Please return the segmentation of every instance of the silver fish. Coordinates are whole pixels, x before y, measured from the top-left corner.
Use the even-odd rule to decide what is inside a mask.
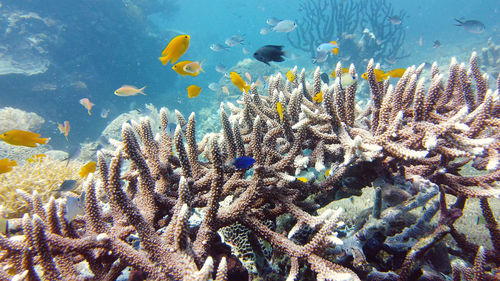
[[[313,63],[322,63],[326,61],[328,57],[329,53],[330,52],[317,52],[316,57],[315,56],[312,60]]]
[[[484,33],[485,29],[485,25],[481,22],[477,20],[467,20],[463,21],[458,19],[455,19],[457,22],[456,26],[460,26],[464,28],[464,30],[465,30],[471,33],[479,34]]]
[[[276,32],[283,32],[285,33],[293,31],[297,26],[297,25],[294,21],[290,20],[285,20],[281,21],[274,26],[272,30]]]
[[[266,21],[267,24],[271,26],[274,26],[278,24],[281,20],[278,19],[274,17],[270,17],[272,18],[268,18]]]
[[[397,25],[401,24],[402,20],[399,16],[390,16],[392,17],[388,17],[388,18],[391,23],[391,24],[396,25]]]
[[[77,215],[81,215],[84,213],[85,197],[85,192],[82,192],[81,196],[80,197],[70,196],[66,196],[66,213],[64,217],[68,222],[71,222]]]
[[[218,43],[215,43],[210,46],[210,49],[215,52],[220,52],[228,49],[228,48]]]
[[[76,186],[77,182],[76,180],[66,180],[59,186],[58,191],[64,192],[65,191],[69,191],[73,189]]]
[[[267,35],[271,30],[271,29],[267,27],[263,27],[263,29],[262,27],[259,33],[262,35]]]

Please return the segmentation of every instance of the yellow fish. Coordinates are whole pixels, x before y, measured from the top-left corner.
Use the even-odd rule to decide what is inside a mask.
[[[238,73],[234,72],[230,72],[230,78],[232,82],[235,86],[239,88],[240,91],[244,92],[248,92],[250,88],[250,85],[247,84],[246,81],[244,81]]]
[[[277,111],[279,115],[281,122],[283,122],[283,110],[281,102],[277,102]]]
[[[189,85],[191,86],[187,87],[188,97],[191,98],[196,97],[200,94],[201,90],[201,88],[199,86],[195,85]]]
[[[302,182],[307,183],[308,181],[308,179],[304,177],[300,177],[296,178],[296,179]]]
[[[194,76],[198,76],[199,72],[196,72],[192,73],[184,70],[184,67],[189,64],[194,63],[191,61],[181,61],[173,66],[172,69],[177,73],[184,76],[186,75],[196,77]]]
[[[139,89],[137,87],[129,85],[124,85],[113,92],[115,93],[114,94],[118,96],[134,96],[138,94],[141,94],[146,96],[147,95],[143,92],[146,87],[145,86]]]
[[[37,147],[37,144],[46,144],[49,138],[40,138],[40,135],[32,132],[20,130],[12,130],[3,133],[0,135],[0,139],[1,139],[7,143],[13,145],[32,147]]]
[[[286,74],[287,79],[291,82],[293,82],[296,78],[294,74],[293,74],[291,70],[288,70],[288,72]]]
[[[165,65],[169,62],[174,63],[185,53],[188,48],[190,39],[189,35],[183,34],[185,35],[180,35],[173,38],[162,52],[161,56],[159,59],[163,65]]]
[[[397,68],[399,69],[394,69],[386,73],[386,77],[390,76],[392,78],[401,78],[405,72],[407,70],[404,68]]]
[[[95,172],[96,168],[96,162],[89,162],[82,166],[82,167],[79,172],[79,176],[82,178],[88,177],[86,176],[90,173],[91,173]]]
[[[329,177],[328,176],[330,175],[331,169],[327,169],[325,172],[325,176]]]
[[[17,165],[16,161],[8,159],[9,158],[3,158],[5,159],[0,159],[0,174],[6,173],[7,172],[12,171],[12,167]]]
[[[342,74],[350,72],[349,71],[349,69],[347,68],[342,68]],[[330,75],[330,76],[335,78],[337,77],[336,75],[336,71],[334,70]]]
[[[375,76],[377,81],[380,82],[388,78],[386,76],[384,71],[379,69],[374,69]],[[367,79],[367,74],[366,72],[361,75],[361,76],[363,79]]]
[[[29,157],[27,160],[28,163],[32,163],[36,161],[41,162],[44,157],[45,159],[46,155],[47,154],[38,154],[36,155],[32,155],[30,159]]]
[[[323,95],[322,91],[320,92],[313,97],[313,101],[318,102],[316,103],[321,103],[323,100]]]
[[[200,71],[204,72],[204,70],[202,68],[203,60],[201,63],[197,61],[193,61],[184,65],[183,70],[185,72],[198,75]]]

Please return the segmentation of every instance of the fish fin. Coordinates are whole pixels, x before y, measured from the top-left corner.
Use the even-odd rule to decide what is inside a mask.
[[[332,41],[328,43],[332,44],[337,45],[339,44],[335,41]]]
[[[89,109],[88,112],[89,116],[91,116],[91,111]]]
[[[460,24],[454,24],[457,26],[462,26],[464,22],[460,20],[455,18],[455,22],[456,21]]]
[[[143,92],[146,87],[145,85],[144,87],[140,88],[138,93],[146,96],[147,95]]]
[[[168,63],[169,59],[169,57],[167,56],[163,56],[158,58],[164,66],[165,65]]]
[[[50,138],[39,138],[34,140],[36,141],[34,142],[41,144],[46,144]]]
[[[200,64],[200,71],[205,72],[202,67],[202,66],[205,61],[205,59],[203,59]]]
[[[338,54],[339,50],[339,48],[337,47],[333,49],[332,50],[331,52],[336,55]]]

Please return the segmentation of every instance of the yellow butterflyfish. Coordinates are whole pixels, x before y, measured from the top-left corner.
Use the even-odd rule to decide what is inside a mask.
[[[341,71],[342,69],[342,74],[350,72],[349,71],[349,69],[347,68],[342,68]],[[336,72],[334,69],[330,75],[330,76],[336,78],[337,76],[336,77]]]
[[[250,88],[250,84],[249,86],[246,81],[242,79],[242,77],[237,73],[233,71],[234,72],[230,72],[230,78],[232,82],[240,91],[244,92],[248,92]]]
[[[173,38],[162,52],[161,56],[159,59],[163,65],[165,65],[170,62],[173,63],[177,62],[180,57],[181,56],[185,53],[188,48],[190,40],[190,36],[185,34],[177,36]]]
[[[40,138],[40,135],[32,132],[20,130],[12,130],[5,132],[0,135],[0,139],[9,144],[14,145],[32,147],[37,147],[37,144],[46,144],[49,139],[47,138]]]
[[[323,93],[322,91],[318,93],[313,97],[313,101],[318,102],[316,103],[321,103],[323,100]]]
[[[384,71],[379,69],[374,69],[375,76],[377,81],[380,82],[388,78],[386,76]],[[361,76],[363,79],[367,79],[367,74],[366,72],[361,75]]]
[[[277,102],[277,111],[279,115],[281,122],[283,122],[283,110],[281,102]]]
[[[88,162],[80,169],[79,173],[78,173],[81,178],[83,178],[87,177],[88,174],[91,173],[95,172],[96,168],[96,162]]]
[[[296,179],[302,182],[307,183],[308,181],[308,179],[304,177],[300,177],[296,178]]]
[[[12,171],[12,167],[17,165],[16,161],[8,159],[9,158],[3,158],[5,159],[0,159],[0,174],[6,173],[7,172]]]
[[[200,94],[201,90],[201,88],[199,86],[195,85],[189,85],[191,86],[187,87],[188,97],[191,98],[196,97]]]
[[[294,74],[293,74],[291,70],[288,70],[288,72],[286,74],[287,79],[291,82],[293,82],[296,78]]]

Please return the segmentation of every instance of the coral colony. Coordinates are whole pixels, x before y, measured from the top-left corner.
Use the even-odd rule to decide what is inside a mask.
[[[500,109],[497,90],[489,89],[488,76],[479,72],[477,54],[473,53],[468,67],[452,59],[447,77],[433,64],[429,80],[423,77],[423,65],[410,67],[394,86],[387,80],[378,83],[373,70],[377,68],[372,59],[368,64],[367,71],[371,100],[363,109],[355,100],[357,83],[341,90],[338,80],[327,85],[321,82],[319,68],[315,71],[312,85],[306,81],[306,71],[291,70],[298,79],[291,82],[283,78],[281,73],[271,76],[267,94],[259,93],[255,85],[242,95],[239,105],[220,104],[222,131],[197,138],[194,112],[187,120],[177,111],[177,127],[172,139],[165,130],[168,125],[166,108],[161,110],[161,133],[155,138],[148,118],[122,124],[122,141],[112,140],[115,150],[101,150],[98,154],[98,172],[85,181],[84,215],[66,221],[64,200],[51,199],[44,205],[38,194],[24,194],[31,210],[20,219],[22,235],[0,236],[3,266],[0,280],[124,280],[243,280],[258,276],[274,280],[343,280],[445,280],[442,274],[453,276],[454,280],[492,280],[499,278],[500,252],[500,232],[488,200],[499,197]],[[320,213],[315,212],[338,196],[349,197],[363,186],[376,185],[376,179],[383,179],[387,184],[377,184],[372,200],[364,202],[370,213],[354,224],[342,222],[342,209],[328,209]],[[479,197],[490,246],[478,245],[468,239],[468,233],[460,232],[455,223],[463,214],[465,203]],[[237,169],[231,164],[237,157],[250,156],[256,161],[250,169]],[[447,270],[430,261],[440,246],[449,262]],[[406,199],[388,205],[387,188],[407,193]],[[241,254],[253,257],[253,265],[249,266],[236,256]],[[314,102],[312,97],[323,91],[323,103]],[[278,101],[283,107],[283,119],[279,117],[276,108]],[[406,219],[416,209],[421,210],[416,219]],[[336,69],[338,78],[342,73],[340,62]],[[349,73],[357,75],[352,64]]]

